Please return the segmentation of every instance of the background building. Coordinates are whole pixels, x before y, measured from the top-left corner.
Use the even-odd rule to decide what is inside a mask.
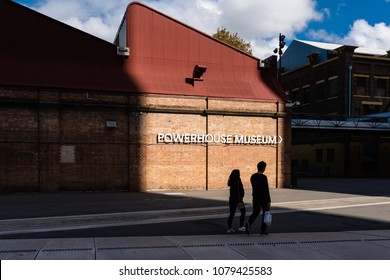
[[[355,176],[390,176],[385,167],[389,165],[390,151],[390,130],[389,126],[390,110],[390,55],[389,51],[342,45],[294,40],[283,55],[281,61],[283,73],[281,77],[281,82],[288,94],[291,101],[299,101],[300,106],[293,107],[293,163],[300,172],[312,175]]]
[[[257,162],[264,159],[268,164],[267,173],[271,187],[290,187],[290,120],[284,109],[285,99],[284,92],[276,80],[276,56],[262,61],[223,43],[140,3],[129,3],[114,43],[109,43],[47,17],[11,1],[0,1],[0,27],[2,38],[0,52],[0,191],[122,190],[139,191],[155,189],[212,189],[225,188],[231,169],[240,168],[246,188],[250,186],[249,177],[256,169]]]

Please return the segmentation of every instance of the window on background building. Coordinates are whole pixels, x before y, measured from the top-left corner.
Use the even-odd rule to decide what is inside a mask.
[[[388,89],[388,79],[380,78],[376,78],[376,87],[375,96],[385,97],[389,96]]]
[[[355,95],[369,95],[369,90],[368,92],[369,85],[369,81],[368,77],[364,76],[359,76],[355,77]]]
[[[291,84],[292,89],[293,88],[295,88],[299,87],[299,79],[294,79]]]
[[[363,107],[363,115],[374,114],[380,113],[381,106],[377,105],[369,104],[365,104]]]
[[[363,108],[359,107],[354,106],[353,109],[353,115],[356,116],[360,116],[364,113],[362,113],[362,109]]]
[[[335,77],[329,78],[328,83],[328,97],[333,97],[338,96],[338,90],[337,83],[338,81],[337,76]]]
[[[385,93],[385,97],[390,97],[390,79],[386,79],[386,86]]]
[[[302,166],[301,171],[304,172],[308,172],[309,170],[309,161],[307,159],[303,159],[302,162]]]
[[[290,97],[291,101],[298,101],[302,103],[303,102],[302,97],[302,95],[299,89],[300,88],[297,88],[293,89],[290,93]]]
[[[303,103],[305,104],[310,103],[310,86],[305,86],[302,88],[303,94]]]
[[[322,163],[323,161],[323,150],[321,149],[317,149],[315,150],[316,158],[316,162],[318,163]]]
[[[317,100],[321,100],[325,99],[325,81],[323,80],[319,81],[318,80],[316,84],[317,86]]]
[[[330,163],[334,163],[335,161],[335,150],[334,148],[331,148],[327,149],[327,162]]]

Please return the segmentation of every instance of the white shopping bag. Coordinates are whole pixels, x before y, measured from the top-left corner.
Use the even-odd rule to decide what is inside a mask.
[[[265,211],[264,214],[264,223],[267,225],[271,225],[272,223],[272,216],[270,212],[271,211]]]

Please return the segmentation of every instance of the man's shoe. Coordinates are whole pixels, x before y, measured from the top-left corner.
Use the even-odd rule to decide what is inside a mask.
[[[250,227],[249,223],[246,223],[245,226],[245,230],[248,236],[249,234],[250,236]]]
[[[261,231],[261,235],[268,235],[268,232],[264,231],[262,233]]]
[[[243,232],[247,231],[246,230],[245,226],[241,226],[243,227],[240,227],[239,226],[238,231]]]
[[[227,231],[227,233],[229,233],[230,234],[235,232],[233,228],[229,228]]]

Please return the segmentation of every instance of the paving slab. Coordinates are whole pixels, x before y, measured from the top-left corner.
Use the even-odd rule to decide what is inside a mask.
[[[191,259],[188,254],[173,242],[162,236],[155,236],[151,237],[136,237],[114,238],[96,238],[96,259],[101,260],[122,260],[127,259],[132,260],[137,259],[154,260],[160,260],[183,259],[181,260]]]
[[[39,252],[42,248],[48,241],[44,239],[27,239],[22,241],[20,240],[0,240],[0,260],[34,260]]]
[[[371,242],[361,241],[350,241],[352,242],[344,241],[341,242],[327,243],[322,243],[310,244],[310,247],[312,247],[312,250],[318,250],[330,256],[329,260],[330,259],[351,260],[390,260],[390,255],[389,248],[386,248],[377,244]],[[323,259],[328,259],[327,257]]]
[[[40,260],[95,260],[95,246],[93,238],[70,238],[68,239],[49,239],[45,246],[41,249],[36,258]]]
[[[96,258],[98,260],[187,260],[192,259],[188,254],[179,247],[175,246],[169,247],[162,247],[128,247],[112,248],[108,249],[104,248],[98,248]]]

